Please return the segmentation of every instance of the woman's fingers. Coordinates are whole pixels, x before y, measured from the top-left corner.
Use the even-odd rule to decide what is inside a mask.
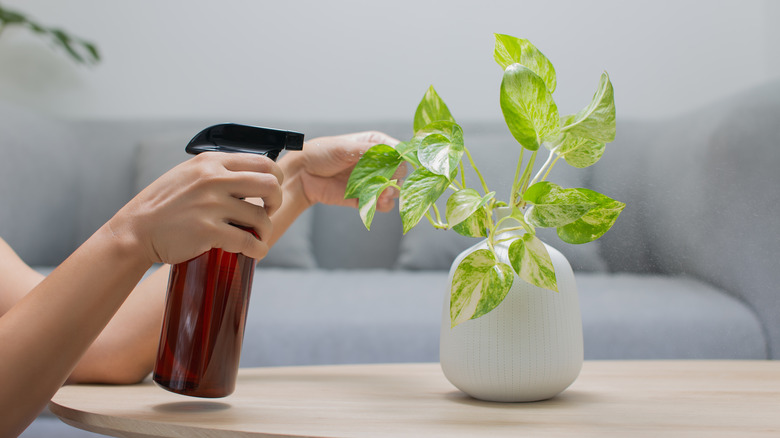
[[[254,259],[259,260],[265,257],[269,250],[269,245],[266,243],[268,239],[263,240],[258,238],[251,232],[242,229],[234,225],[229,224],[225,224],[225,227],[222,231],[223,240],[216,242],[214,246],[232,253],[240,253]],[[270,222],[267,227],[265,224],[263,228],[269,229]],[[270,236],[270,232],[263,235]]]
[[[284,176],[282,171],[276,163],[268,157],[263,155],[243,153],[216,153],[213,152],[200,155],[211,154],[217,154],[221,155],[220,160],[225,168],[230,171],[237,172],[241,172],[246,171],[258,173],[270,174],[274,175],[280,184],[283,182]]]
[[[255,231],[259,239],[267,242],[270,238],[273,232],[272,225],[267,208],[250,202],[238,199],[234,199],[232,203],[230,212],[227,219],[229,223],[252,229]]]

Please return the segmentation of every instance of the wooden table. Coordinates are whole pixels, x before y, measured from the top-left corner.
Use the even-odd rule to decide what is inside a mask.
[[[569,389],[551,400],[533,403],[507,404],[476,401],[462,394],[445,379],[438,364],[361,365],[242,369],[235,394],[223,399],[196,399],[169,393],[149,382],[128,386],[79,385],[63,387],[52,400],[50,409],[69,425],[114,436],[242,437],[253,436],[373,437],[562,437],[661,437],[780,436],[780,361],[587,361],[577,381]]]

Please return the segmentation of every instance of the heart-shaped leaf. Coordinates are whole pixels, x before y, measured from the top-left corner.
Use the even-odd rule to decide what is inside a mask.
[[[440,121],[446,121],[455,122],[454,118],[451,114],[447,106],[435,90],[433,86],[430,86],[418,106],[415,113],[413,125],[413,129],[415,133],[426,126],[433,122]]]
[[[453,230],[459,234],[468,237],[487,237],[488,217],[487,213],[484,207],[478,209],[471,215],[467,218],[453,227]]]
[[[433,173],[424,168],[418,168],[405,180],[400,192],[399,203],[400,214],[402,221],[404,234],[410,230],[421,220],[425,213],[446,189],[449,184],[448,178]]]
[[[450,307],[451,327],[455,326],[470,319],[474,319],[486,314],[494,309],[504,300],[514,280],[514,274],[510,266],[497,261],[492,252],[484,248],[473,252],[465,257],[458,266],[454,274],[451,289]]]
[[[528,40],[501,34],[495,34],[495,38],[494,59],[504,70],[511,65],[517,63],[523,65],[531,70],[543,79],[549,92],[552,93],[556,90],[556,74],[553,65],[547,57],[532,44]]]
[[[483,197],[474,189],[467,188],[459,190],[451,195],[446,204],[446,217],[448,224],[452,227],[464,221],[480,208],[487,204],[494,196],[496,192],[490,192]]]
[[[526,191],[523,197],[528,203],[532,204],[526,211],[524,216],[527,222],[537,227],[559,227],[575,221],[580,218],[598,204],[580,191],[586,189],[563,189],[551,182],[541,182],[533,185]]]
[[[605,150],[606,144],[586,139],[580,139],[580,146],[573,149],[569,152],[563,155],[563,157],[569,165],[578,168],[584,168],[593,165],[602,157]]]
[[[464,151],[463,135],[460,126],[453,124],[451,130],[446,134],[434,133],[425,137],[420,144],[417,154],[419,160],[422,165],[433,173],[444,176],[451,180],[456,175],[459,164]]]
[[[402,160],[399,154],[393,147],[383,144],[379,144],[368,149],[360,159],[351,173],[345,191],[345,199],[358,197],[365,186],[367,181],[377,176],[383,176],[388,180],[392,177],[400,164]]]
[[[566,160],[569,165],[578,168],[584,168],[593,165],[600,159],[604,152],[606,144],[589,139],[567,134],[563,137],[563,141],[553,149],[556,153]]]
[[[534,184],[527,188],[523,195],[523,199],[528,202],[533,204],[540,203],[542,198],[551,192],[555,190],[560,190],[561,187],[551,182],[546,181],[542,181]],[[513,209],[513,214],[515,212]]]
[[[463,135],[461,127],[457,124],[451,121],[435,121],[417,130],[415,134],[411,140],[407,142],[402,142],[396,145],[396,149],[403,159],[411,163],[416,167],[422,166],[419,156],[419,149],[426,138],[432,135],[437,134],[445,137],[449,143],[456,144],[455,148],[463,149]]]
[[[558,236],[565,242],[575,244],[587,243],[596,240],[609,230],[614,224],[620,214],[625,207],[624,203],[615,200],[592,190],[582,188],[577,190],[586,195],[596,206],[579,219],[557,229]]]
[[[510,244],[508,253],[511,265],[520,278],[529,283],[538,287],[555,291],[558,291],[557,283],[554,268],[549,254],[543,242],[535,236],[526,233]]]
[[[501,85],[500,94],[500,105],[507,125],[514,138],[525,148],[533,151],[538,150],[540,143],[546,139],[556,137],[559,131],[559,116],[557,107],[543,79],[528,68],[520,64],[512,64],[506,68]]]
[[[396,144],[395,149],[399,154],[402,159],[412,164],[416,168],[421,166],[421,165],[417,156],[417,148],[419,147],[420,141],[416,142],[412,141],[403,141]]]
[[[616,131],[614,93],[612,85],[606,72],[601,77],[598,88],[589,105],[573,116],[566,118],[565,124],[560,130],[577,137],[590,139],[600,143],[607,143],[614,140]]]
[[[360,193],[358,209],[361,219],[368,230],[370,230],[371,223],[375,214],[377,202],[379,197],[384,190],[397,182],[395,180],[391,180],[381,175],[377,175],[365,181]]]

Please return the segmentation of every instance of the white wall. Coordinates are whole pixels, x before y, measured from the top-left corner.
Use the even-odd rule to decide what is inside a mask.
[[[71,32],[99,43],[105,61],[93,68],[79,67],[26,32],[5,32],[0,38],[0,97],[68,118],[233,117],[267,119],[344,120],[409,120],[427,85],[434,84],[458,119],[501,119],[497,96],[501,73],[492,60],[493,31],[529,38],[555,63],[560,85],[555,95],[562,112],[576,112],[589,101],[603,69],[609,72],[615,87],[619,117],[659,117],[678,114],[779,76],[780,8],[775,0],[692,1],[688,0],[595,1],[453,0],[432,3],[424,0],[352,1],[133,0],[2,0],[3,5],[27,12],[43,23],[60,25]]]

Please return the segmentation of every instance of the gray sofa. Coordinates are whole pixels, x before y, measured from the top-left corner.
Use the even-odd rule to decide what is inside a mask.
[[[608,146],[604,158],[592,168],[578,170],[560,162],[550,178],[566,186],[587,186],[628,203],[615,227],[601,241],[579,246],[567,245],[548,233],[546,240],[566,254],[576,271],[583,319],[586,359],[780,359],[780,95],[779,81],[714,104],[686,116],[648,121],[618,119],[618,139]],[[355,210],[317,205],[302,216],[257,269],[242,356],[242,367],[348,363],[437,361],[441,309],[451,259],[473,241],[449,232],[434,231],[425,223],[402,237],[397,212],[377,215],[370,233],[364,229]],[[201,127],[226,120],[137,121],[59,121],[0,102],[0,234],[29,263],[45,273],[60,262],[138,190],[174,164],[187,158],[182,147]],[[500,120],[495,123],[463,122],[466,142],[493,188],[504,198],[514,170],[517,147]],[[330,124],[246,119],[236,121],[299,130],[309,138],[368,129],[382,130],[402,139],[410,135],[411,121]],[[23,436],[91,436],[63,425],[44,413]]]

